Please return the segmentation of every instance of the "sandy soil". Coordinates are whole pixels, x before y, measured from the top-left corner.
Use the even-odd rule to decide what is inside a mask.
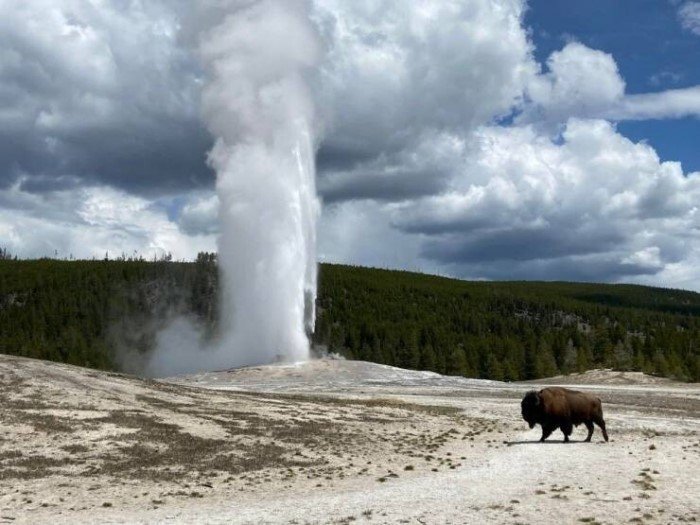
[[[530,431],[519,416],[519,399],[533,384],[513,384],[453,378],[359,362],[323,360],[297,365],[261,367],[176,378],[165,382],[150,381],[0,355],[0,523],[671,523],[694,522],[700,516],[700,387],[632,374],[599,371],[541,382],[573,385],[596,392],[603,401],[611,442],[604,444],[597,429],[592,443],[563,443],[557,433],[545,444],[538,444],[539,429]],[[578,428],[573,438],[582,440],[586,429]]]

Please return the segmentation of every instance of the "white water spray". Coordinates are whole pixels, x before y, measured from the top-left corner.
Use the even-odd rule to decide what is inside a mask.
[[[206,125],[217,140],[207,159],[217,174],[221,234],[219,244],[219,267],[221,275],[220,336],[216,342],[198,348],[203,335],[189,318],[177,318],[159,333],[156,347],[143,367],[144,375],[164,376],[281,361],[299,361],[309,358],[308,334],[314,329],[317,276],[316,247],[316,223],[321,210],[315,187],[316,119],[306,76],[316,65],[320,50],[309,14],[309,0],[202,0],[200,13],[200,54],[208,76],[202,92],[202,111]]]
[[[309,358],[308,332],[313,330],[317,274],[316,249],[316,224],[320,209],[315,186],[315,120],[313,104],[305,76],[318,60],[318,46],[306,0],[276,0],[244,1],[215,1],[218,7],[224,6],[226,15],[202,36],[201,53],[208,75],[202,98],[205,122],[217,140],[208,160],[217,173],[221,228],[219,254],[222,282],[221,326],[222,338],[219,351],[230,366],[266,363],[278,360],[296,361]]]

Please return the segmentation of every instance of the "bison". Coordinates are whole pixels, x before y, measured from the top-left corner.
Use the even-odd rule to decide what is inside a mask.
[[[542,435],[539,442],[543,442],[559,427],[564,435],[564,441],[568,442],[574,427],[584,423],[588,431],[586,442],[590,442],[594,429],[593,422],[600,427],[606,442],[608,441],[608,436],[603,415],[601,402],[599,398],[589,394],[560,387],[549,387],[538,391],[531,391],[526,394],[521,403],[522,418],[533,428],[537,424],[542,425]]]

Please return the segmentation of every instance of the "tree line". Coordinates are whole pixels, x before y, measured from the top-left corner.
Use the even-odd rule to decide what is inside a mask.
[[[350,358],[446,374],[512,381],[550,376],[602,367],[638,371],[690,381],[700,381],[700,293],[639,286],[540,282],[470,282],[406,272],[323,264],[320,268],[316,328],[311,337],[314,344]],[[0,352],[111,370],[121,366],[115,356],[119,347],[146,353],[154,346],[157,333],[173,315],[188,315],[214,336],[217,330],[218,278],[216,255],[203,253],[193,262],[129,260],[63,261],[46,259],[31,261],[0,257]]]

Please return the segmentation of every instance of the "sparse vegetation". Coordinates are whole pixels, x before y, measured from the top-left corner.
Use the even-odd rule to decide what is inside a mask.
[[[66,397],[65,392],[75,388],[73,382],[61,383],[61,374],[50,376],[47,390],[35,395],[37,375],[18,377],[9,373],[11,367],[0,367],[0,373],[12,381],[0,384],[0,403],[3,409],[3,421],[14,426],[31,426],[34,438],[54,442],[56,451],[50,455],[40,448],[30,453],[19,447],[3,448],[0,452],[0,482],[64,475],[77,471],[82,478],[150,481],[154,483],[192,483],[192,489],[184,492],[189,497],[203,497],[202,490],[236,480],[248,488],[278,480],[309,479],[326,484],[350,476],[381,476],[386,479],[397,477],[395,472],[380,472],[373,467],[358,468],[354,465],[371,452],[382,451],[405,465],[424,450],[433,450],[457,439],[466,420],[459,410],[425,406],[385,399],[359,400],[315,396],[211,392],[119,376],[111,377],[118,389],[135,389],[130,398],[134,403],[122,408],[99,409],[85,404],[83,399]],[[416,424],[431,421],[430,430],[419,432],[403,425],[408,418]],[[79,371],[87,379],[96,375],[91,371]],[[4,358],[8,364],[21,361],[14,358]],[[183,428],[181,423],[190,421],[191,427]],[[88,441],[79,436],[96,436]],[[71,418],[78,410],[82,416]]]

